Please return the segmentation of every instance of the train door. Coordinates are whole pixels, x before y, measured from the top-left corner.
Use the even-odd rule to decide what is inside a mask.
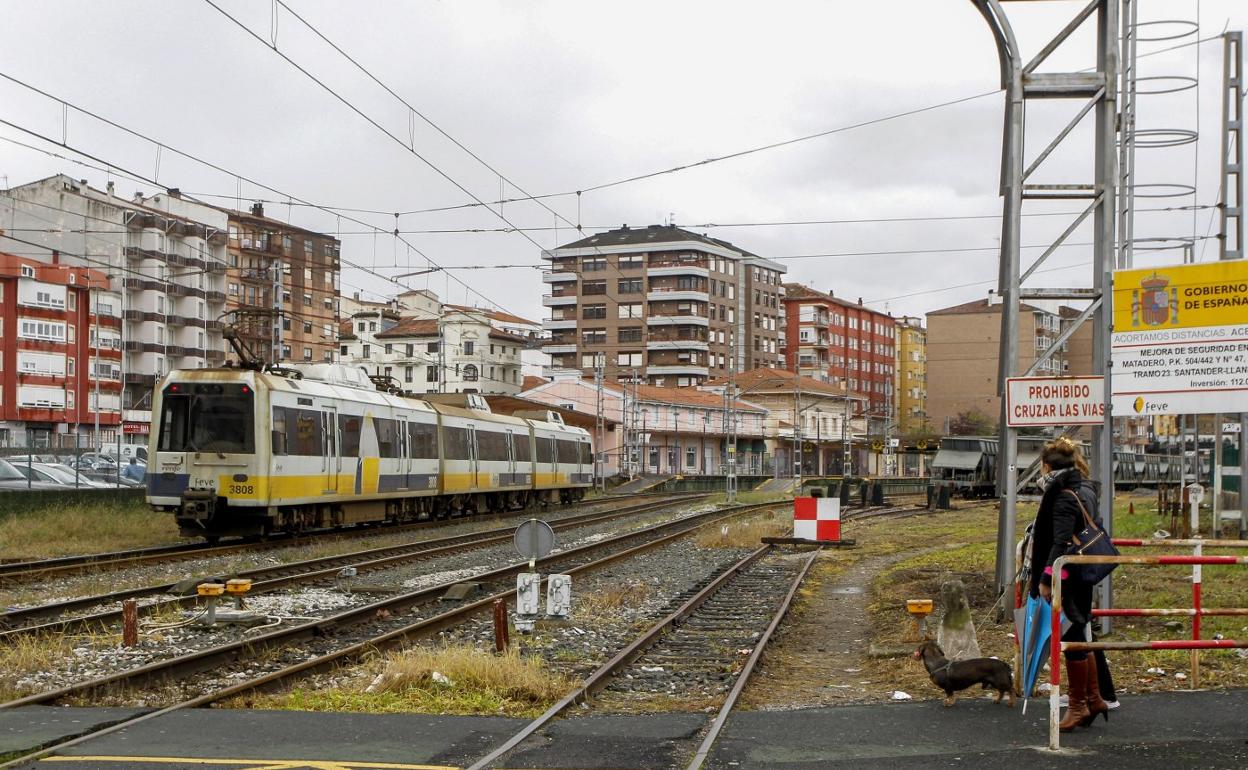
[[[478,479],[478,447],[475,426],[467,426],[469,446],[469,470],[472,487],[475,488],[479,486]]]
[[[336,408],[328,407],[321,411],[323,440],[322,445],[323,460],[324,488],[325,493],[335,494],[339,492],[338,480],[342,461],[338,447],[338,413]]]
[[[409,426],[409,416],[401,414],[398,418],[398,426],[399,434],[398,438],[399,448],[399,467],[398,471],[402,479],[401,484],[402,488],[410,490],[413,486],[412,474],[413,470],[413,461],[412,456],[413,450]]]
[[[559,483],[560,481],[558,474],[558,464],[559,460],[557,452],[557,448],[556,439],[552,436],[545,439],[548,443],[548,448],[550,460],[550,465],[549,472],[551,475],[552,483]]]
[[[515,445],[516,437],[513,430],[506,430],[506,443],[508,458],[507,479],[506,484],[511,485],[517,483],[516,476],[517,471],[516,464],[516,454]]]

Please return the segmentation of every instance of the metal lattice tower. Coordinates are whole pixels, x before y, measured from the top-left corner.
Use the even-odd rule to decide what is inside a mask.
[[[1220,259],[1236,259],[1245,257],[1243,244],[1244,226],[1243,215],[1244,109],[1243,31],[1224,33],[1224,60],[1222,114],[1222,130]]]
[[[595,440],[597,450],[595,454],[596,484],[600,491],[605,491],[605,426],[604,403],[604,378],[605,354],[600,352],[595,355],[595,371],[594,375],[596,391],[596,409]]]
[[[1119,16],[1122,0],[1092,0],[1081,7],[1066,25],[1025,62],[1004,6],[1011,0],[971,0],[989,24],[998,49],[1001,83],[1006,93],[1000,193],[1004,200],[998,290],[1002,311],[998,391],[1002,399],[997,467],[1001,503],[996,560],[996,589],[1002,593],[1014,582],[1018,478],[1016,430],[1008,427],[1004,394],[1007,377],[1032,375],[1085,321],[1093,322],[1093,374],[1105,376],[1104,422],[1093,430],[1094,455],[1089,458],[1105,489],[1112,489],[1112,419],[1110,415],[1109,349],[1110,315],[1108,296],[1115,260],[1115,239],[1117,164],[1117,105],[1119,68]],[[1027,300],[1081,300],[1091,303],[1024,372],[1019,370],[1020,302]],[[1023,287],[1025,283],[1087,218],[1092,217],[1092,289]],[[1022,213],[1030,204],[1063,200],[1086,201],[1086,207],[1034,262],[1024,268],[1020,263]],[[1058,147],[1073,145],[1072,132],[1090,114],[1094,123],[1091,141],[1092,179],[1049,184],[1028,181]],[[1071,119],[1025,165],[1026,133],[1024,118],[1028,105],[1043,100],[1070,100],[1082,103]],[[1095,24],[1095,65],[1087,71],[1040,72],[1049,56],[1079,29]],[[1112,525],[1112,496],[1101,495],[1100,514],[1108,530]]]

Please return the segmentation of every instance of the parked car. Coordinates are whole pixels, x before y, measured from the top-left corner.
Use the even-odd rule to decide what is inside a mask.
[[[14,467],[24,476],[33,480],[57,484],[63,486],[89,488],[112,488],[117,485],[94,479],[73,469],[59,464],[37,463],[26,464],[14,463]]]
[[[59,458],[55,454],[41,453],[7,457],[3,458],[14,464],[26,464],[32,462],[38,463],[40,462],[51,463],[60,462]]]
[[[67,463],[73,467],[108,472],[114,472],[118,467],[115,459],[106,455],[99,453],[85,453],[75,458],[71,458]]]
[[[5,460],[0,460],[0,490],[11,490],[15,491],[26,490],[56,490],[65,488],[61,484],[45,482],[27,478],[12,464]]]

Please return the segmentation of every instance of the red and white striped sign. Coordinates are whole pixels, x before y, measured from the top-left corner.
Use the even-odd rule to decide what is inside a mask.
[[[840,527],[840,498],[825,498],[799,497],[794,499],[794,537],[808,540],[829,541],[837,541],[841,540]]]

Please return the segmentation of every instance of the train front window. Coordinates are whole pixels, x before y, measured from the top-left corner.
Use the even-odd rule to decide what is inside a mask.
[[[253,391],[248,385],[190,384],[175,383],[166,387],[163,397],[158,443],[159,450],[167,452],[207,452],[249,454],[254,453],[254,430]]]

